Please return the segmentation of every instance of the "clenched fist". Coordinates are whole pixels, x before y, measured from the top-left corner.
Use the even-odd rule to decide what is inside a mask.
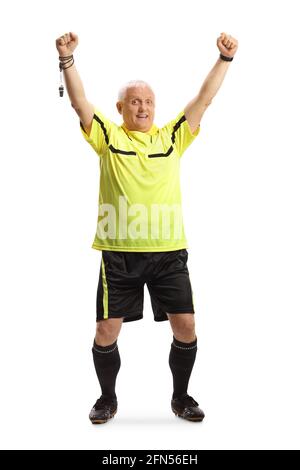
[[[71,32],[65,34],[57,39],[56,40],[56,47],[58,51],[60,56],[67,56],[73,54],[74,51],[78,44],[78,37],[75,33]]]
[[[221,54],[228,57],[233,57],[235,54],[238,48],[238,43],[237,39],[236,39],[231,36],[226,34],[223,31],[217,40],[217,47],[218,47]]]

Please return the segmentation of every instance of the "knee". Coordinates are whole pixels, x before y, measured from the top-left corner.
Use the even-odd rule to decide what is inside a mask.
[[[194,315],[182,315],[182,317],[175,322],[175,326],[173,323],[173,333],[175,337],[178,341],[187,342],[191,342],[195,340],[196,339],[195,324]]]
[[[97,345],[103,346],[107,346],[115,342],[119,334],[121,326],[121,319],[109,319],[105,320],[101,320],[96,323],[96,332],[95,341]]]

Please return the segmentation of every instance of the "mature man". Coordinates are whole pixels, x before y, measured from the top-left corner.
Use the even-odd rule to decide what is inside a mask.
[[[105,423],[117,413],[116,378],[121,365],[117,339],[123,322],[135,321],[143,317],[144,283],[148,287],[155,321],[169,320],[174,335],[169,356],[169,363],[173,378],[172,411],[178,416],[191,421],[203,421],[204,415],[197,402],[186,392],[197,353],[197,338],[195,330],[193,295],[187,264],[188,254],[181,210],[181,200],[179,170],[181,156],[199,133],[201,118],[221,85],[230,63],[238,49],[238,40],[222,32],[217,41],[220,56],[204,82],[199,92],[175,118],[160,129],[154,124],[155,96],[151,86],[141,80],[129,82],[120,90],[116,106],[123,119],[122,125],[118,125],[108,119],[86,99],[82,83],[75,67],[73,53],[78,43],[78,36],[71,32],[57,38],[56,43],[68,93],[72,105],[79,117],[82,135],[99,155],[100,173],[99,208],[96,234],[92,247],[102,251],[97,297],[97,310],[96,333],[92,349],[94,363],[102,394],[93,407],[89,416],[92,423]]]

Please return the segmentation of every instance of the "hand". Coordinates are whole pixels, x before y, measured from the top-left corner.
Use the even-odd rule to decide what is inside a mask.
[[[78,36],[74,33],[70,32],[65,34],[57,39],[56,40],[56,47],[58,51],[60,56],[65,56],[72,55],[74,51],[78,44]]]
[[[217,40],[217,47],[218,47],[221,54],[225,56],[230,58],[234,56],[238,48],[238,43],[237,39],[236,39],[231,36],[226,34],[223,31]]]

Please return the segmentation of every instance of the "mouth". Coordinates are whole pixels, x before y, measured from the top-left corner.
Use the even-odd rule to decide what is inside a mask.
[[[146,114],[139,114],[137,115],[136,115],[138,119],[147,119],[148,117],[148,115]]]

